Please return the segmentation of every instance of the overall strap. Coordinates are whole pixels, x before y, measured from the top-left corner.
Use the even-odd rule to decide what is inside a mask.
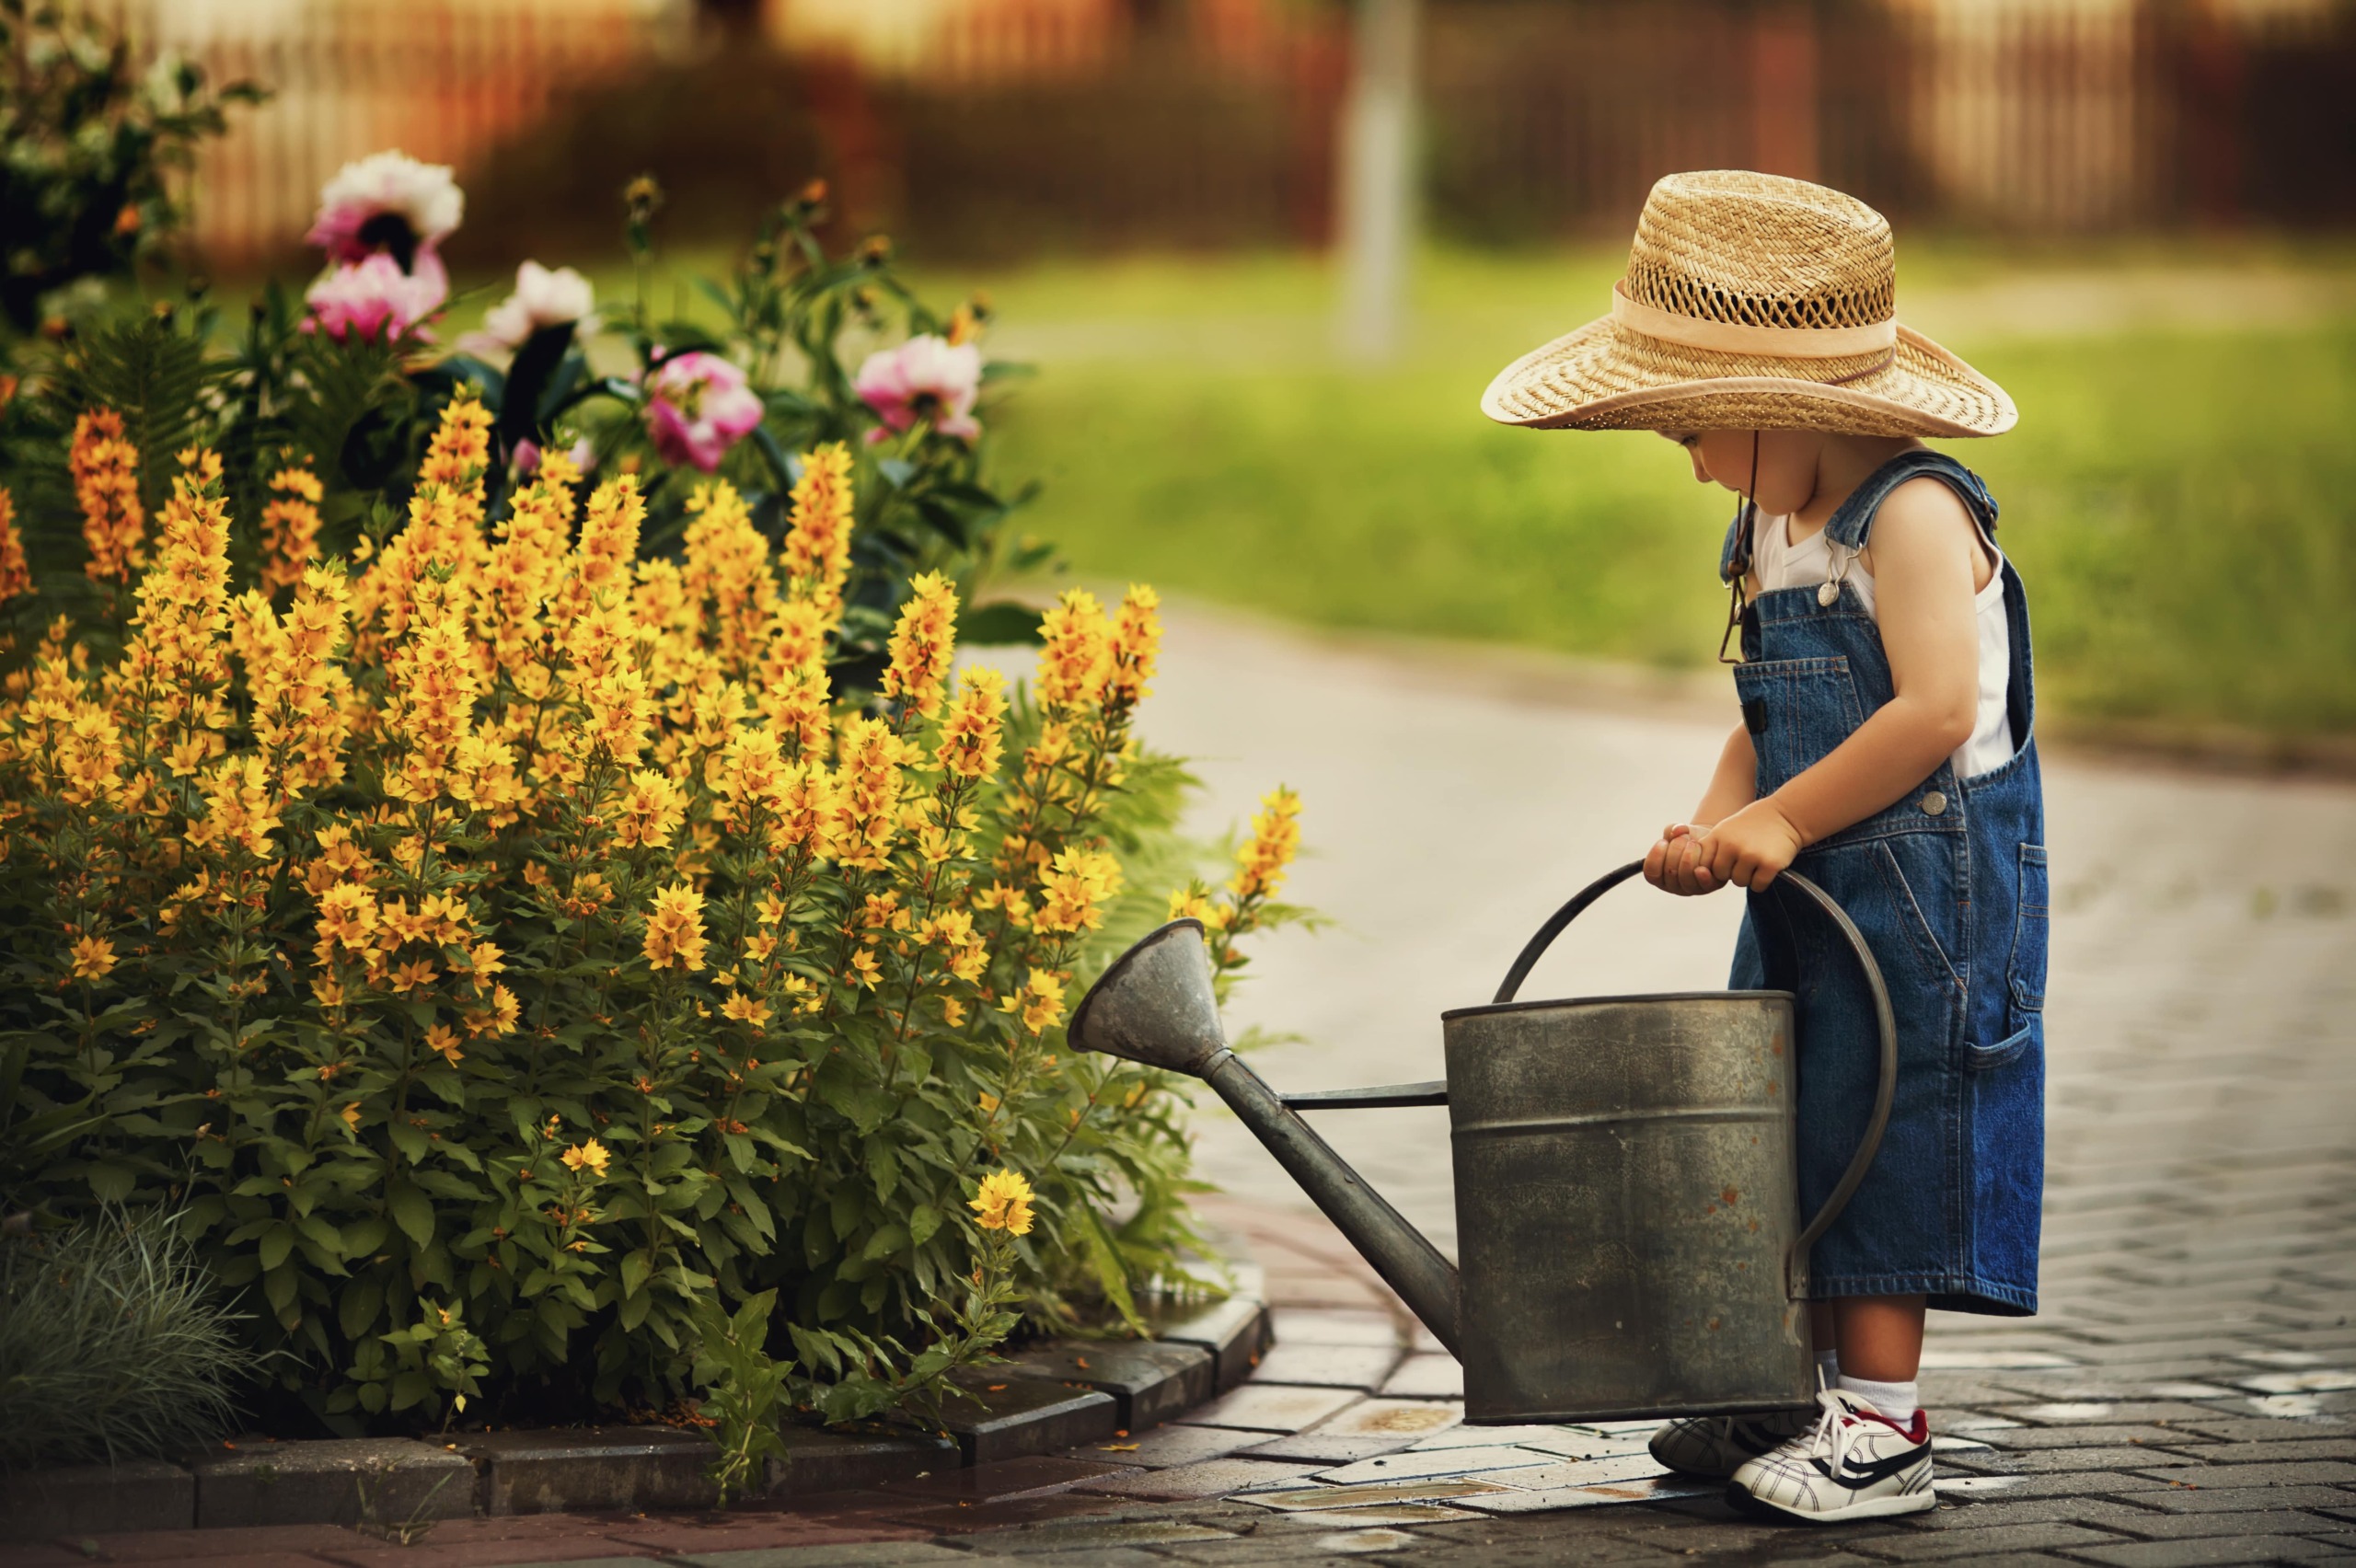
[[[1719,572],[1721,583],[1732,582],[1747,567],[1746,536],[1755,520],[1755,507],[1745,503],[1737,506],[1735,515],[1727,531],[1722,547]]]
[[[1903,452],[1877,469],[1843,502],[1825,525],[1826,539],[1854,552],[1864,549],[1877,510],[1896,488],[1916,478],[1934,477],[1953,490],[1992,540],[1997,523],[1998,506],[1978,476],[1946,454],[1928,450]]]

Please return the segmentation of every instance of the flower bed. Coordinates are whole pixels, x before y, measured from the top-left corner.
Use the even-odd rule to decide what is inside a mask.
[[[936,1401],[1019,1322],[1138,1324],[1136,1290],[1180,1278],[1187,1151],[1171,1080],[1064,1045],[1063,1013],[1112,940],[1179,908],[1209,917],[1223,973],[1242,963],[1232,939],[1274,917],[1298,804],[1279,791],[1226,888],[1195,882],[1172,829],[1184,772],[1134,740],[1160,638],[1153,593],[965,609],[997,571],[1045,555],[1006,547],[979,445],[989,391],[970,306],[940,320],[898,285],[879,246],[832,259],[811,237],[818,192],[780,208],[728,287],[722,336],[629,312],[635,376],[592,369],[579,276],[531,266],[461,354],[432,348],[460,203],[445,175],[396,158],[339,176],[314,234],[331,259],[303,315],[275,293],[226,354],[202,309],[154,311],[70,335],[0,417],[0,584],[17,636],[1,709],[0,1204],[38,1229],[116,1204],[170,1211],[215,1279],[240,1294],[282,1402],[341,1433],[635,1411],[723,1428],[723,1482],[753,1473],[784,1405],[840,1420]],[[976,635],[1039,644],[1028,687],[955,655]],[[642,256],[656,193],[638,189],[629,217]],[[900,333],[849,368],[842,340]]]

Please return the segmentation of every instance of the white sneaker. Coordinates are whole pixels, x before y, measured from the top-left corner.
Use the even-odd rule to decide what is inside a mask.
[[[1727,1495],[1738,1506],[1754,1505],[1810,1523],[1833,1523],[1929,1510],[1936,1506],[1927,1416],[1918,1409],[1908,1426],[1900,1426],[1852,1394],[1830,1389],[1819,1395],[1819,1414],[1812,1428],[1773,1450],[1743,1463],[1731,1476]]]
[[[1813,1427],[1818,1414],[1813,1409],[1748,1416],[1716,1416],[1675,1420],[1653,1433],[1648,1447],[1655,1460],[1680,1473],[1715,1480],[1728,1480],[1742,1464],[1777,1447]]]

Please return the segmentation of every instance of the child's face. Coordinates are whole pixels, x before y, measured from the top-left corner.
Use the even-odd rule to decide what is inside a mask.
[[[1779,515],[1799,511],[1814,492],[1819,436],[1810,431],[1714,431],[1660,432],[1686,448],[1697,483],[1714,483],[1751,498],[1765,514]]]

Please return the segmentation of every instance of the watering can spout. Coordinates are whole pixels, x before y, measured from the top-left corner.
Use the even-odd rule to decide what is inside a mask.
[[[1459,1351],[1460,1286],[1457,1269],[1347,1165],[1269,1085],[1230,1050],[1218,1007],[1201,922],[1184,918],[1155,930],[1116,959],[1086,995],[1072,1017],[1068,1035],[1074,1045],[1200,1078],[1210,1085],[1431,1332],[1453,1353]]]

